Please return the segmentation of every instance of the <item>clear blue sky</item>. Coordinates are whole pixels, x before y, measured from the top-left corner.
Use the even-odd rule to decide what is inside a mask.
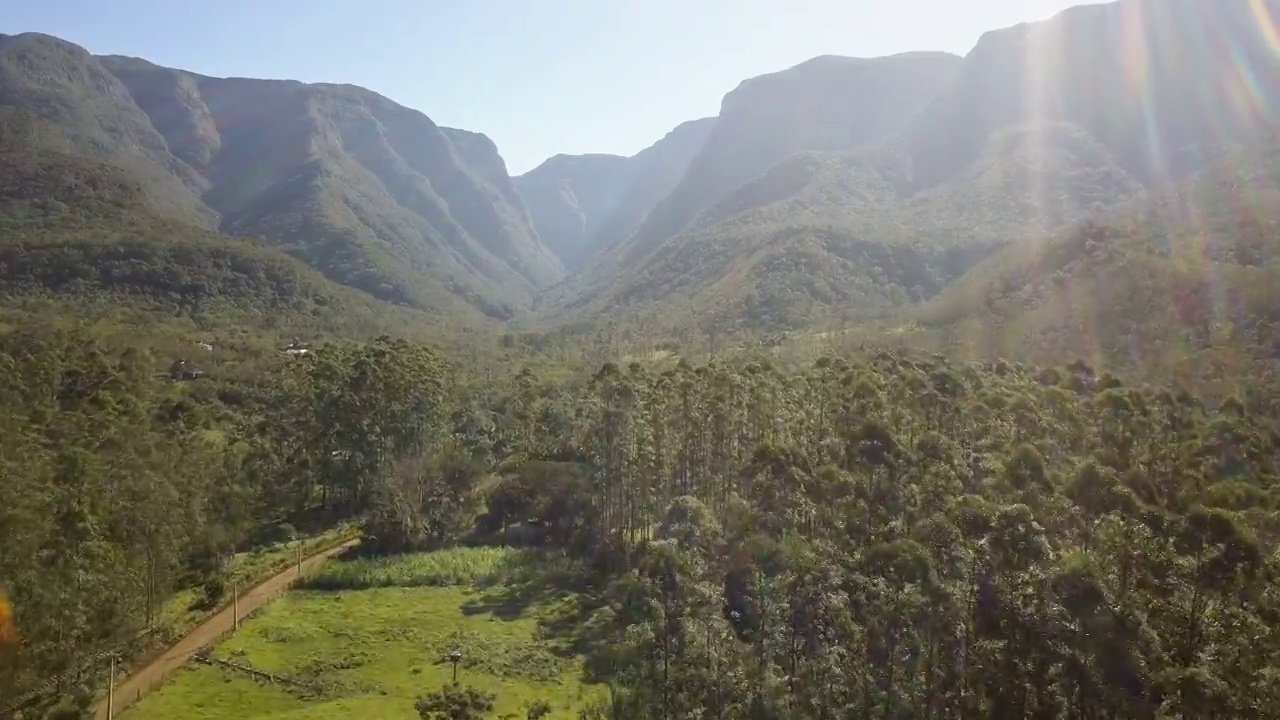
[[[911,50],[942,50],[966,54],[983,31],[1050,16],[1079,0],[538,0],[0,0],[0,33],[39,31],[63,37],[99,54],[125,54],[213,76],[246,76],[350,83],[365,86],[427,114],[437,123],[487,133],[497,144],[514,175],[557,153],[607,152],[630,155],[649,145],[682,121],[717,114],[722,96],[747,77],[783,69],[818,55],[876,56]]]

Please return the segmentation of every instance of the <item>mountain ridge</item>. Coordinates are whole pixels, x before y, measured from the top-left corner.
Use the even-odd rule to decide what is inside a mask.
[[[1028,242],[1188,175],[1231,148],[1247,145],[1280,119],[1280,66],[1269,53],[1266,33],[1247,0],[1128,1],[1066,9],[1050,19],[986,32],[965,58],[927,53],[877,59],[821,56],[784,71],[746,80],[725,96],[714,130],[683,179],[629,236],[603,251],[595,263],[555,288],[542,312],[551,321],[643,312],[662,317],[683,303],[703,318],[724,317],[759,327],[799,326],[822,321],[828,307],[843,318],[926,300],[929,294],[894,288],[899,268],[847,267],[841,256],[869,242],[913,246],[927,257],[943,257],[928,246],[981,248]],[[873,129],[880,112],[894,116],[862,146],[848,140],[849,124],[829,124],[851,83],[826,79],[866,65],[888,67],[906,57],[951,73],[918,103],[919,112],[893,113],[876,104],[874,93],[856,93],[858,121]],[[774,288],[767,280],[758,254],[767,246],[811,269]],[[767,284],[777,311],[725,311]],[[755,98],[762,111],[735,134],[733,116]],[[1274,17],[1280,17],[1280,1],[1258,1]],[[942,284],[932,280],[919,287],[940,292]],[[861,286],[851,295],[831,284]],[[844,277],[826,274],[832,267],[846,267]],[[793,123],[769,122],[770,112]],[[729,296],[709,288],[735,288]]]
[[[491,140],[479,134],[439,127],[424,115],[358,86],[278,80],[214,78],[123,56],[95,57],[76,45],[39,33],[0,39],[6,61],[0,64],[0,104],[33,111],[55,123],[82,154],[131,170],[148,180],[148,195],[169,216],[233,234],[261,237],[338,281],[396,303],[425,308],[449,306],[451,297],[460,297],[493,317],[509,317],[530,304],[539,290],[559,280],[565,271],[541,242]]]

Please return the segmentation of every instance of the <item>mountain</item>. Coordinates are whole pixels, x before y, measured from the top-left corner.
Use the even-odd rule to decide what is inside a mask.
[[[655,207],[611,259],[616,266],[635,267],[712,203],[796,153],[810,151],[837,153],[867,148],[896,134],[933,99],[961,62],[958,57],[942,53],[912,53],[876,59],[819,57],[784,71],[747,80],[723,99],[717,122],[677,186]]]
[[[71,154],[123,168],[137,178],[145,191],[145,203],[160,215],[210,227],[216,223],[216,215],[198,199],[207,188],[207,182],[187,164],[169,153],[165,140],[138,109],[124,85],[82,48],[51,37],[34,34],[14,36],[0,35],[0,108],[27,109],[49,122],[41,129],[49,143],[56,143]]]
[[[977,260],[1001,245],[1025,243],[1187,176],[1208,161],[1254,140],[1277,122],[1280,65],[1271,50],[1263,16],[1280,17],[1280,2],[1177,0],[1162,3],[1131,1],[1070,9],[1049,20],[985,34],[966,58],[920,53],[874,60],[822,57],[783,72],[747,81],[726,97],[714,129],[680,182],[633,233],[580,275],[559,286],[546,314],[573,318],[634,313],[719,327],[792,329],[877,316],[933,297]]]
[[[595,251],[606,250],[625,238],[642,223],[651,211],[665,198],[674,191],[717,124],[718,118],[704,118],[682,123],[653,145],[629,159],[632,170],[632,179],[627,189],[611,212],[601,222],[594,241]]]
[[[1218,395],[1231,394],[1237,378],[1272,376],[1280,366],[1280,137],[1274,136],[1225,155],[1177,187],[1137,199],[1037,242],[1011,245],[978,265],[931,302],[889,327],[897,340],[971,357],[1010,357],[1038,362],[1072,357],[1153,377],[1175,377],[1189,385],[1215,387]]]
[[[494,317],[508,317],[564,274],[558,259],[541,244],[494,144],[481,134],[439,127],[427,117],[362,88],[290,81],[212,78],[124,57],[94,57],[76,45],[43,35],[0,36],[0,106],[30,111],[46,121],[72,153],[128,170],[142,181],[147,201],[161,215],[232,234],[259,237],[319,269],[326,276],[389,301],[424,308],[445,308],[459,297]]]
[[[528,209],[535,229],[549,249],[554,252],[568,271],[577,270],[587,259],[591,251],[594,237],[601,223],[617,206],[632,178],[632,167],[627,157],[606,154],[562,155],[552,157],[533,170],[515,179],[516,186]]]
[[[74,45],[41,35],[0,36],[0,106],[32,113],[63,154],[128,171],[150,216],[260,241],[309,264],[328,278],[396,304],[446,313],[461,303],[499,320],[536,307],[534,322],[578,324],[642,313],[658,324],[787,329],[881,317],[935,297],[978,262],[1003,246],[1028,244],[1187,176],[1215,157],[1255,140],[1276,121],[1274,95],[1280,80],[1265,17],[1280,17],[1280,0],[1126,0],[1120,3],[1074,8],[1045,21],[989,32],[965,58],[928,52],[869,59],[826,56],[744,82],[724,97],[718,117],[685,123],[635,157],[560,155],[514,180],[493,143],[482,134],[438,126],[426,116],[362,88],[291,81],[213,78],[118,56],[96,58]]]
[[[676,177],[677,163],[665,164],[664,182],[645,186],[645,196],[652,204],[647,210],[633,211],[605,224],[614,239],[600,243],[601,251],[593,263],[547,296],[546,313],[552,316],[592,315],[669,293],[693,282],[704,283],[734,274],[728,266],[749,263],[749,251],[739,252],[726,244],[698,247],[715,219],[740,214],[730,208],[744,199],[733,194],[756,180],[798,190],[809,180],[782,177],[805,163],[797,155],[837,155],[871,151],[903,131],[947,81],[961,58],[941,53],[912,53],[877,59],[821,57],[780,72],[744,81],[724,98],[719,116],[695,129],[705,133],[682,174]],[[700,257],[734,255],[723,268],[704,268]],[[738,237],[745,223],[738,223],[718,235]],[[705,319],[712,314],[707,307],[697,307]],[[672,265],[677,257],[694,265]]]
[[[128,58],[106,57],[101,63],[124,82],[146,115],[181,156],[192,156],[211,185],[203,199],[222,216],[220,228],[230,232],[261,236],[340,281],[392,301],[425,307],[442,304],[446,293],[460,296],[494,316],[507,316],[560,276],[562,268],[536,237],[494,145],[482,135],[437,127],[428,117],[361,88],[296,82],[208,78]]]
[[[994,137],[982,157],[953,182],[925,193],[909,192],[909,165],[902,155],[887,148],[859,154],[831,155],[809,152],[790,157],[707,208],[653,257],[574,309],[584,315],[640,309],[654,317],[685,318],[681,308],[693,308],[701,324],[744,329],[800,329],[840,318],[846,321],[878,315],[933,297],[980,259],[1012,239],[1037,237],[1079,216],[1080,211],[1138,193],[1142,187],[1114,164],[1104,150],[1071,127],[1013,128]]]
[[[1142,184],[1120,169],[1107,150],[1073,125],[1010,127],[992,135],[981,156],[949,183],[924,191],[912,190],[910,158],[895,141],[855,153],[805,152],[791,156],[708,206],[646,261],[612,276],[593,292],[584,292],[561,305],[570,313],[584,316],[637,311],[660,317],[688,319],[690,307],[699,324],[742,329],[799,329],[840,319],[845,322],[875,316],[933,297],[980,259],[1007,242],[1039,237],[1096,209],[1142,192]]]
[[[309,266],[257,240],[231,237],[156,212],[147,178],[69,150],[59,127],[28,112],[4,108],[0,110],[0,318],[0,327],[40,325],[33,317],[58,317],[57,323],[73,317],[109,318],[132,328],[134,340],[163,333],[160,326],[195,324],[204,333],[224,331],[264,338],[280,334],[362,337],[385,332],[413,334],[443,325],[448,318],[480,326],[483,317],[460,300],[434,314],[379,302],[366,294],[331,282]]]
[[[1125,171],[1149,185],[1186,176],[1231,144],[1250,141],[1276,117],[1275,88],[1280,86],[1280,66],[1274,51],[1275,18],[1280,17],[1278,0],[1126,0],[1071,8],[1048,20],[985,33],[960,66],[956,78],[913,124],[908,136],[916,183],[923,188],[943,183],[978,158],[991,135],[1006,126],[1063,121],[1080,127],[1110,152]]]
[[[609,155],[557,155],[523,176],[516,178],[516,184],[528,208],[537,232],[570,272],[578,270],[591,261],[596,253],[610,247],[637,227],[654,207],[675,188],[715,125],[714,117],[683,123],[650,147],[629,158]]]

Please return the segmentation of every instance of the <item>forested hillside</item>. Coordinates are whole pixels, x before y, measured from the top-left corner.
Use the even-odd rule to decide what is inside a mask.
[[[51,37],[34,34],[11,36],[0,34],[0,107],[6,115],[5,136],[10,135],[9,120],[15,112],[29,114],[43,121],[42,140],[56,142],[62,149],[84,159],[122,168],[138,179],[147,206],[163,217],[182,220],[209,227],[217,220],[200,202],[201,180],[183,163],[169,156],[163,139],[134,104],[124,86],[81,48]]]
[[[534,291],[558,279],[563,269],[538,240],[493,144],[481,135],[438,127],[427,117],[362,88],[279,81],[208,78],[130,58],[104,57],[99,63],[121,81],[175,154],[191,160],[193,168],[211,183],[201,198],[221,215],[220,228],[226,232],[261,236],[337,280],[387,300],[427,308],[444,306],[456,295],[494,316],[504,316],[529,303]]]
[[[361,88],[282,81],[210,78],[125,57],[94,57],[78,46],[46,35],[0,36],[0,108],[31,113],[47,123],[74,155],[125,169],[139,180],[147,205],[158,215],[233,234],[261,237],[337,281],[389,301],[425,309],[445,309],[460,299],[491,316],[508,317],[531,303],[534,293],[559,279],[564,269],[538,238],[494,145],[480,134],[437,127],[429,118]]]
[[[1276,75],[1267,29],[1280,9],[1274,2],[1179,0],[1168,2],[1133,0],[1070,9],[1048,20],[986,33],[964,59],[927,53],[866,60],[825,57],[746,82],[725,97],[716,125],[682,180],[633,233],[555,293],[545,316],[556,320],[643,313],[682,322],[714,317],[717,325],[768,332],[863,319],[930,298],[956,276],[950,246],[1020,245],[1030,238],[1186,178],[1229,150],[1254,143],[1277,124]]]
[[[1089,358],[1121,370],[1201,387],[1221,397],[1243,382],[1266,403],[1280,359],[1280,142],[1270,139],[1225,157],[1176,189],[1138,200],[1126,207],[1024,245],[1011,247],[984,262],[925,307],[884,324],[897,340],[974,357],[1002,356],[1046,363],[1070,355]]]
[[[623,312],[637,305],[675,324],[683,320],[680,305],[693,307],[706,324],[713,322],[724,328],[759,331],[804,329],[838,320],[848,323],[928,300],[993,250],[1044,234],[1084,216],[1090,209],[1109,206],[1142,190],[1141,185],[1113,164],[1107,153],[1082,133],[1068,125],[1012,128],[995,136],[981,158],[954,181],[923,193],[910,191],[910,161],[893,147],[851,155],[797,154],[708,207],[684,230],[666,243],[658,257],[617,279],[597,296],[569,302],[568,308]]]
[[[799,151],[838,153],[869,147],[894,135],[907,121],[927,105],[948,80],[959,59],[943,53],[910,53],[891,57],[868,59],[818,57],[788,70],[747,80],[725,96],[714,128],[677,187],[649,215],[644,222],[609,261],[631,268],[650,257],[665,241],[687,226],[699,213],[727,193]]]
[[[601,307],[601,298],[628,281],[633,273],[665,258],[672,240],[723,197],[798,153],[811,152],[837,154],[872,148],[896,134],[931,101],[949,79],[960,58],[942,53],[910,53],[896,56],[871,59],[820,57],[780,72],[747,80],[723,98],[720,115],[676,184],[628,234],[602,250],[593,264],[567,282],[569,288],[562,294],[566,308]]]
[[[483,317],[460,301],[428,313],[381,303],[367,295],[330,282],[314,270],[259,241],[225,236],[195,225],[156,215],[144,181],[121,167],[90,159],[68,147],[60,128],[27,112],[0,109],[0,226],[5,234],[0,246],[0,269],[5,281],[0,288],[0,316],[20,326],[39,318],[92,319],[114,318],[119,325],[157,328],[169,324],[191,324],[190,332],[214,336],[251,331],[266,342],[317,337],[371,337],[387,331],[417,335],[449,322],[484,327]]]

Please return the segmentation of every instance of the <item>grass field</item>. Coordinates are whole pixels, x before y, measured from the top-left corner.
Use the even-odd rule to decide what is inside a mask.
[[[344,588],[339,590],[296,590],[268,607],[213,649],[215,657],[302,682],[306,687],[269,683],[221,666],[191,665],[123,715],[126,720],[213,719],[221,720],[380,719],[416,718],[415,699],[451,681],[450,652],[460,651],[459,682],[497,694],[493,717],[523,717],[530,702],[543,699],[552,705],[552,718],[575,718],[578,709],[604,694],[604,688],[582,681],[582,658],[573,652],[571,640],[557,638],[546,628],[578,611],[576,598],[515,570],[536,561],[529,554],[475,547],[387,560],[333,562],[309,585]]]

